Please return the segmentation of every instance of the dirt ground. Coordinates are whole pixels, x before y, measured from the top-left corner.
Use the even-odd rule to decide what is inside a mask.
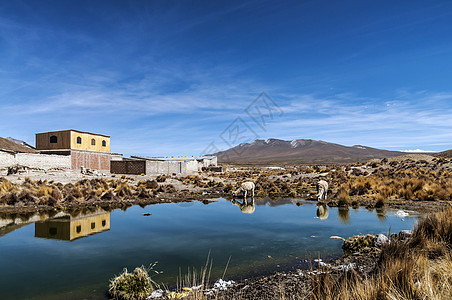
[[[95,197],[90,197],[95,193],[87,194],[86,186],[81,186],[81,193],[77,192],[76,199],[41,199],[41,201],[1,201],[6,189],[0,190],[0,211],[19,212],[29,210],[45,210],[56,207],[61,209],[92,205],[114,207],[138,204],[142,205],[165,202],[203,200],[221,197],[232,199],[232,192],[238,188],[242,182],[249,181],[256,182],[256,198],[269,197],[272,201],[287,198],[316,200],[316,183],[321,179],[328,181],[329,185],[327,204],[331,206],[355,206],[377,207],[378,197],[385,197],[382,205],[393,208],[415,210],[425,212],[438,211],[452,204],[452,160],[448,158],[441,158],[420,154],[410,154],[405,156],[347,164],[323,165],[281,165],[276,167],[224,165],[224,173],[204,172],[187,176],[165,175],[156,176],[144,175],[130,175],[104,174],[86,175],[77,170],[55,170],[51,171],[29,170],[17,174],[0,176],[0,180],[6,180],[17,187],[16,192],[30,187],[30,183],[37,187],[42,185],[64,191],[65,186],[96,181],[108,182],[113,194],[110,198],[98,193]],[[130,193],[121,197],[121,192],[116,188],[118,184],[126,186]],[[146,194],[139,189],[143,182],[155,182],[153,187],[146,186]],[[341,192],[347,188],[346,199],[341,203]],[[404,191],[410,187],[413,191]],[[380,189],[385,189],[384,194]]]

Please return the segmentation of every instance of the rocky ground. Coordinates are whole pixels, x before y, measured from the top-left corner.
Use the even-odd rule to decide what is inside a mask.
[[[225,173],[205,172],[184,177],[167,175],[156,176],[101,174],[87,175],[77,171],[54,171],[30,170],[0,177],[0,211],[20,212],[21,211],[57,209],[69,209],[79,206],[104,206],[113,208],[137,204],[143,205],[166,202],[201,200],[220,197],[232,200],[232,193],[242,182],[253,181],[256,186],[256,198],[267,197],[275,201],[282,198],[315,199],[316,184],[321,178],[329,183],[328,199],[327,204],[331,206],[364,206],[372,208],[384,206],[410,210],[437,211],[452,204],[452,163],[450,158],[439,158],[428,155],[412,155],[369,161],[360,163],[336,165],[320,165],[265,167],[255,167],[225,166]]]

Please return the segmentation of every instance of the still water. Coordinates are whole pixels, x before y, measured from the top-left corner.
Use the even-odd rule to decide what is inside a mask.
[[[135,266],[146,265],[158,261],[156,269],[164,272],[153,279],[170,286],[176,282],[179,272],[186,273],[189,267],[198,269],[204,265],[208,254],[213,260],[212,280],[220,278],[230,257],[226,278],[239,279],[243,277],[254,276],[303,265],[306,258],[331,257],[342,255],[342,241],[330,239],[333,234],[346,238],[357,234],[397,232],[404,229],[411,229],[418,216],[414,212],[403,218],[396,215],[394,210],[370,211],[364,208],[350,209],[327,208],[319,211],[315,202],[299,200],[257,200],[254,207],[245,206],[221,199],[209,204],[200,202],[150,205],[144,208],[133,206],[124,211],[118,209],[110,212],[99,210],[85,211],[70,215],[62,213],[51,216],[45,214],[23,216],[3,214],[0,218],[0,299],[105,299],[105,293],[110,279],[125,267],[132,271]],[[151,216],[142,216],[148,212]]]

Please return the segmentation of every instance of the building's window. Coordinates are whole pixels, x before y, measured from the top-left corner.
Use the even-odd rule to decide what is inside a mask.
[[[52,237],[53,236],[57,234],[57,228],[53,227],[50,227],[49,229],[49,233]]]
[[[93,221],[91,224],[91,229],[95,229],[95,224]]]
[[[50,139],[50,143],[57,143],[57,136],[51,136]]]
[[[102,226],[104,227],[106,225],[106,221],[104,220],[102,220]]]
[[[95,139],[91,139],[91,145],[95,145],[96,143]]]
[[[106,142],[104,139],[102,142],[102,146],[105,147],[106,147]]]
[[[81,137],[77,137],[77,144],[81,144],[82,142],[82,141]]]
[[[81,225],[78,225],[76,228],[76,232],[79,233],[81,232]]]

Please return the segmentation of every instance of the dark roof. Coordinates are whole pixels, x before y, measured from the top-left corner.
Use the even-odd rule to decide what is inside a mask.
[[[18,144],[5,138],[0,137],[0,150],[4,150],[12,152],[27,153],[38,153],[40,152],[36,150],[23,145]]]
[[[75,132],[88,134],[102,136],[110,138],[110,136],[96,133],[88,132],[81,131],[72,129],[68,129],[68,130],[51,131],[48,132],[36,133],[36,135],[38,134],[49,133],[64,132],[69,131],[73,131]]]

